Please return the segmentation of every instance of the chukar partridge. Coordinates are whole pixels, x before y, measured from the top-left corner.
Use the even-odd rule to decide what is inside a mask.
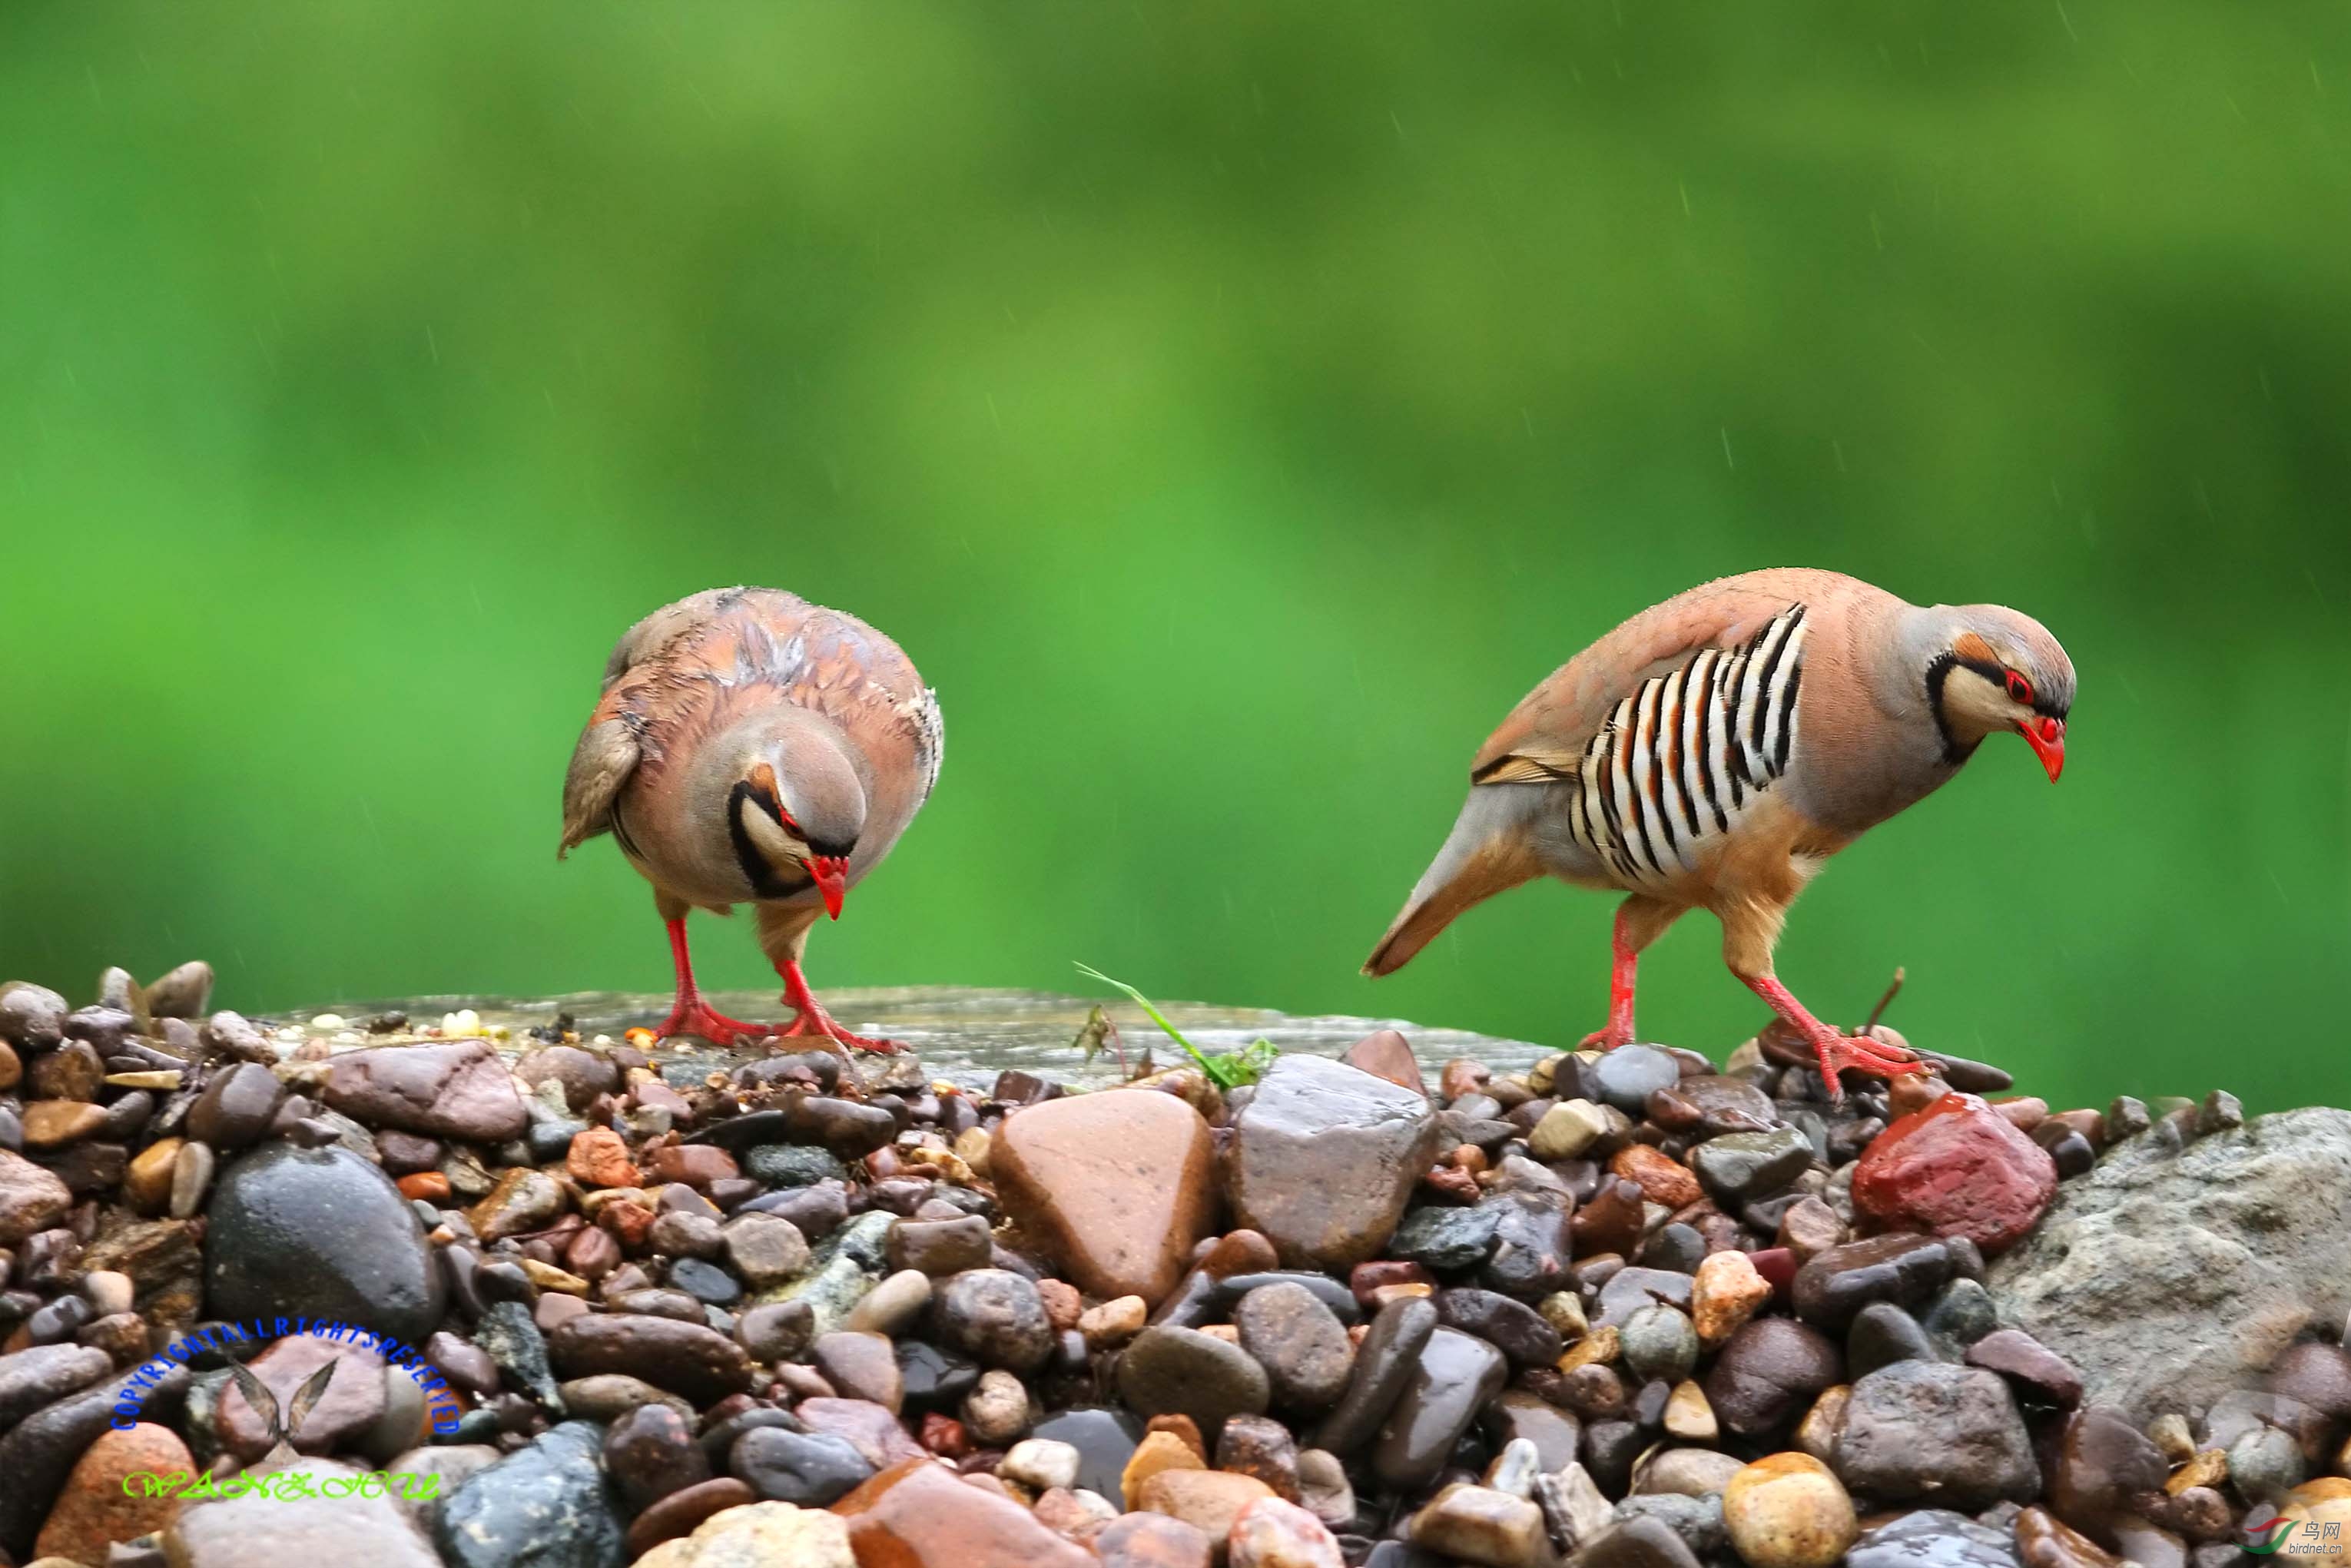
[[[676,980],[676,1002],[659,1034],[692,1033],[725,1046],[743,1038],[817,1036],[872,1050],[895,1049],[841,1030],[810,993],[800,966],[809,930],[821,914],[839,919],[845,895],[888,854],[934,787],[944,750],[941,710],[912,664],[891,639],[858,619],[773,589],[738,587],[702,591],[652,613],[622,636],[606,666],[601,696],[576,747],[565,785],[560,856],[588,839],[609,831],[632,865],[653,884],[656,906],[668,929]],[[786,1027],[746,1023],[716,1013],[701,998],[690,963],[684,923],[690,906],[726,915],[737,902],[756,906],[759,939],[798,1016]]]
[[[1773,974],[1772,954],[1787,909],[1824,861],[1865,831],[1937,789],[1995,732],[2020,733],[2054,782],[2060,776],[2075,674],[2064,649],[2040,623],[2013,610],[1990,605],[1917,607],[1851,576],[1785,568],[1727,578],[1689,590],[1630,619],[1562,667],[1521,701],[1473,759],[1468,798],[1449,837],[1364,967],[1374,977],[1396,970],[1471,904],[1541,875],[1627,894],[1614,918],[1609,1021],[1583,1043],[1610,1049],[1632,1040],[1637,956],[1685,912],[1704,907],[1721,921],[1728,967],[1813,1046],[1832,1094],[1842,1069],[1883,1076],[1917,1069],[1908,1052],[1869,1039],[1844,1036],[1803,1009]]]

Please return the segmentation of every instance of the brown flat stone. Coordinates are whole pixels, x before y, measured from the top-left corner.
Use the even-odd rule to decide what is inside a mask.
[[[1270,1487],[1253,1477],[1217,1471],[1173,1469],[1157,1472],[1143,1484],[1136,1504],[1139,1509],[1173,1517],[1193,1526],[1214,1542],[1226,1542],[1235,1520],[1251,1502],[1276,1497]]]
[[[727,1509],[749,1505],[759,1500],[745,1482],[731,1477],[717,1477],[674,1491],[650,1504],[631,1525],[625,1542],[632,1560],[662,1542],[688,1535],[714,1515]]]
[[[275,1343],[246,1364],[275,1398],[278,1421],[292,1423],[294,1399],[307,1380],[329,1362],[337,1364],[322,1396],[290,1434],[294,1448],[302,1454],[330,1454],[344,1441],[368,1430],[384,1413],[386,1396],[382,1359],[355,1345],[311,1335],[298,1335]],[[268,1454],[276,1440],[275,1434],[234,1378],[221,1388],[215,1426],[223,1446],[248,1464]]]
[[[52,1100],[33,1102],[26,1105],[20,1116],[25,1145],[34,1149],[56,1149],[75,1142],[98,1130],[105,1122],[105,1111],[100,1105],[83,1102]]]
[[[1407,1038],[1396,1030],[1389,1029],[1374,1031],[1348,1049],[1341,1061],[1425,1096],[1428,1091]]]
[[[1088,1294],[1106,1298],[1135,1294],[1155,1304],[1175,1288],[1196,1244],[1214,1228],[1216,1205],[1213,1146],[1206,1122],[1188,1104],[1172,1095],[1149,1090],[1114,1090],[1048,1101],[1019,1110],[1004,1121],[990,1146],[991,1171],[1008,1211]]]
[[[366,1124],[423,1134],[496,1144],[521,1136],[528,1125],[528,1114],[507,1066],[485,1040],[469,1040],[361,1049],[332,1057],[319,1094],[328,1105]]]
[[[847,1520],[852,1545],[861,1564],[887,1564],[889,1568],[1101,1568],[1095,1554],[1057,1534],[1016,1501],[959,1478],[926,1455],[883,1470],[835,1503],[831,1511]]]

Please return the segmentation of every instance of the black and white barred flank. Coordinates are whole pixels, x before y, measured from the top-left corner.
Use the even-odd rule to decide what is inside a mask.
[[[1571,835],[1631,885],[1664,884],[1696,868],[1701,850],[1724,835],[1787,769],[1795,740],[1805,626],[1802,604],[1767,622],[1747,643],[1730,652],[1708,648],[1679,667],[1647,680],[1617,704],[1584,749],[1575,779],[1569,779]]]

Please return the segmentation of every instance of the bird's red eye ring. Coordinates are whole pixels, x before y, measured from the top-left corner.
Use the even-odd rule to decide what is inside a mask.
[[[2030,682],[2017,671],[2008,671],[2005,679],[2006,693],[2012,701],[2022,706],[2031,706],[2033,701],[2033,689]]]

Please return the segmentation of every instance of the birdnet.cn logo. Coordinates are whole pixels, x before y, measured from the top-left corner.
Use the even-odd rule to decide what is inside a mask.
[[[2268,1505],[2260,1505],[2249,1513],[2241,1528],[2243,1550],[2252,1555],[2320,1556],[2338,1558],[2343,1554],[2340,1523],[2283,1517]]]

